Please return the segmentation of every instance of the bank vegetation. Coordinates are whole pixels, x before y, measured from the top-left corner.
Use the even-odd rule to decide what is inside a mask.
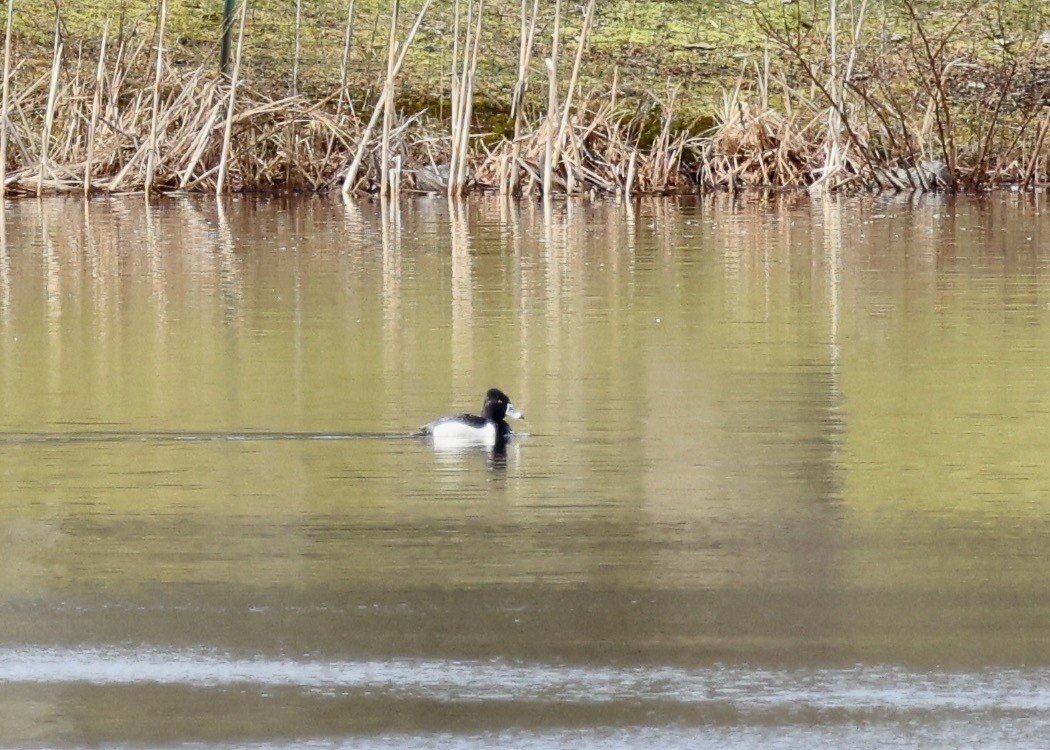
[[[815,188],[830,190],[980,190],[1003,186],[1037,189],[1050,182],[1047,135],[1050,128],[1050,28],[1044,3],[894,0],[739,0],[727,2],[632,2],[584,0],[415,0],[230,1],[225,15],[194,0],[156,0],[43,5],[32,0],[6,0],[0,180],[8,194],[293,190],[391,194],[405,190],[461,194],[480,191],[517,195],[626,195],[715,190]]]

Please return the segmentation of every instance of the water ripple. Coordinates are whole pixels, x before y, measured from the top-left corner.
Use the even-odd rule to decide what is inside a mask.
[[[353,692],[446,702],[492,702],[517,701],[594,704],[631,700],[730,705],[739,710],[902,711],[959,711],[1034,712],[1050,710],[1050,670],[1007,669],[972,672],[937,671],[915,672],[891,666],[860,666],[844,669],[758,669],[740,666],[692,668],[669,666],[583,666],[510,662],[413,659],[375,660],[305,660],[286,658],[242,658],[214,651],[143,648],[58,648],[32,647],[0,649],[0,684],[178,685],[191,687],[252,686],[262,689],[289,688],[309,692]]]

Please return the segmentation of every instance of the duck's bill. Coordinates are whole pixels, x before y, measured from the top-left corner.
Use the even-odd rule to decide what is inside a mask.
[[[524,414],[512,404],[508,403],[506,411],[506,416],[516,419],[524,419]]]

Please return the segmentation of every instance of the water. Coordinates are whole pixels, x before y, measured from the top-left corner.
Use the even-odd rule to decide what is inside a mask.
[[[744,747],[1036,747],[1050,730],[1050,471],[1047,467],[1050,355],[1049,224],[1039,195],[982,199],[765,199],[521,205],[481,200],[450,211],[443,200],[409,199],[386,221],[378,204],[341,205],[333,199],[201,199],[9,202],[0,268],[0,746],[11,747]],[[439,452],[408,434],[440,413],[479,409],[487,387],[501,386],[525,412],[524,436],[502,456],[481,451]]]

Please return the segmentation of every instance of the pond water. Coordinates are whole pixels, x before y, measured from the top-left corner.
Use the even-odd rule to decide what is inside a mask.
[[[321,197],[9,202],[0,236],[0,746],[464,748],[1037,746],[1050,729],[1050,214],[1038,194],[981,198],[808,198],[796,196],[538,204],[410,198],[393,208]],[[408,434],[439,414],[479,409],[488,387],[501,386],[527,416],[506,453],[440,450]]]

